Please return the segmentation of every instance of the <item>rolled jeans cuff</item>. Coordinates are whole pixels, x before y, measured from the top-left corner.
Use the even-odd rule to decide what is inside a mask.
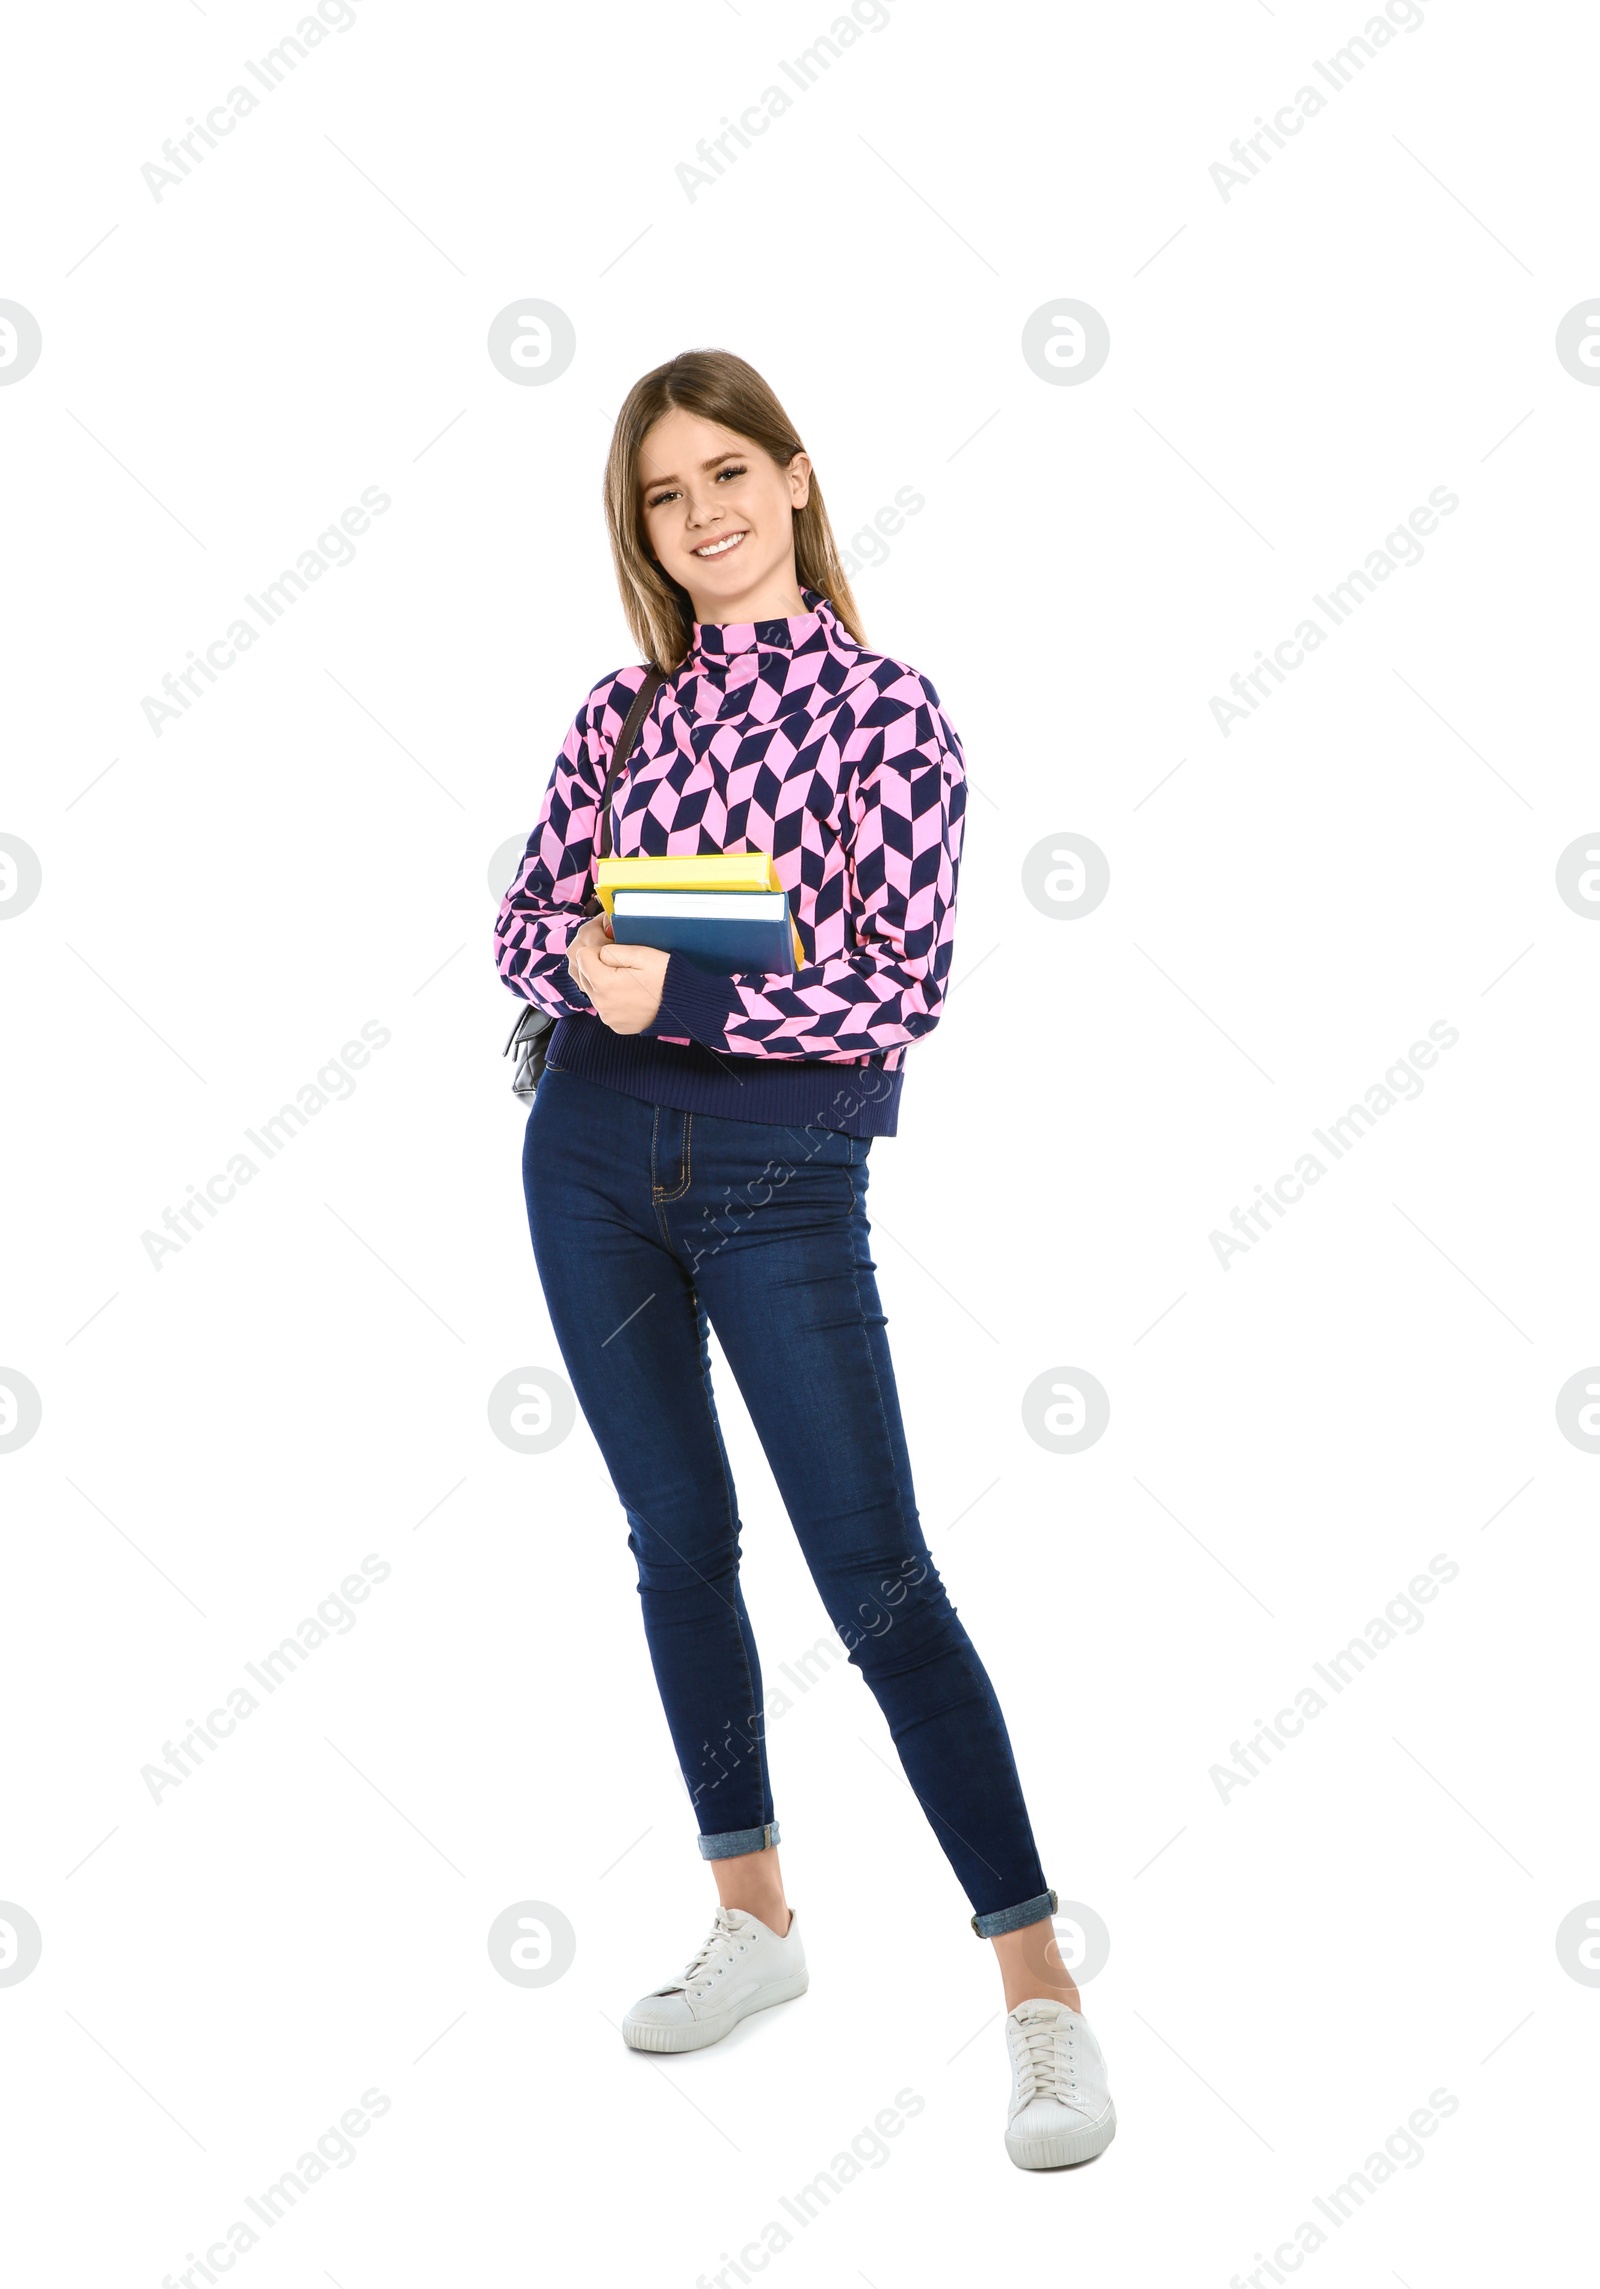
[[[975,1913],[971,1919],[973,1931],[981,1938],[990,1938],[1023,1928],[1053,1916],[1059,1906],[1057,1893],[1053,1889],[1018,1905],[981,1915]]]
[[[753,1853],[775,1845],[780,1841],[779,1824],[775,1821],[764,1826],[712,1835],[701,1834],[698,1839],[700,1853],[704,1859],[717,1859]]]

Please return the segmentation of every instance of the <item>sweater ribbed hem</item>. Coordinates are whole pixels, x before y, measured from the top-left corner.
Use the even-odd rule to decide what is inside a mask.
[[[861,1137],[896,1134],[903,1069],[888,1073],[876,1062],[845,1064],[806,1059],[770,1059],[711,1051],[698,1043],[680,1045],[647,1035],[617,1035],[591,1013],[560,1018],[549,1038],[547,1069],[568,1072],[648,1102],[715,1117],[802,1128],[812,1126]]]

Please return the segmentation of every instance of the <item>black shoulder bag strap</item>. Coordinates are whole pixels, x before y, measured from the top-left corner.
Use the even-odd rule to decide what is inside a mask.
[[[618,776],[630,759],[644,720],[665,677],[659,668],[651,664],[633,701],[613,749],[604,784],[598,817],[596,848],[598,857],[611,856],[610,811],[613,792]],[[602,910],[597,894],[592,893],[584,911],[591,916]]]
[[[611,754],[602,791],[596,829],[596,858],[611,855],[610,808],[617,779],[631,757],[648,711],[665,678],[663,671],[651,664],[633,700]],[[519,1052],[512,1085],[515,1094],[530,1101],[542,1073],[547,1036],[556,1021],[530,1001],[520,1013],[502,1055],[509,1054],[515,1045]],[[590,919],[604,910],[597,893],[592,891],[582,911]]]

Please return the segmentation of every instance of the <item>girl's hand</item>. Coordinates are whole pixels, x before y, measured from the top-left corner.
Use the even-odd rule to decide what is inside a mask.
[[[650,1024],[659,1011],[668,955],[660,950],[638,945],[617,946],[612,940],[606,916],[591,917],[570,940],[566,956],[569,972],[608,1028],[620,1034],[637,1034]]]
[[[666,952],[642,945],[617,945],[609,940],[598,949],[598,976],[591,972],[590,997],[603,1021],[618,1034],[638,1034],[654,1020],[661,1006],[663,986],[669,958]]]
[[[566,954],[568,971],[579,991],[592,1000],[589,977],[596,965],[600,947],[610,943],[608,918],[602,914],[586,920],[569,941]]]

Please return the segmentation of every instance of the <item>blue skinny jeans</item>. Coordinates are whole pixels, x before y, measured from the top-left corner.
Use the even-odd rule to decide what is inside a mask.
[[[907,1778],[973,1908],[972,1927],[984,1938],[1040,1921],[1053,1912],[1002,1713],[988,1676],[938,1575],[920,1526],[864,1206],[871,1141],[818,1127],[795,1129],[661,1107],[547,1065],[524,1134],[524,1183],[536,1264],[562,1360],[626,1514],[650,1659],[706,1858],[744,1854],[778,1842],[757,1646],[739,1583],[741,1520],[710,1381],[708,1322],[738,1385],[829,1618],[884,1714]]]

